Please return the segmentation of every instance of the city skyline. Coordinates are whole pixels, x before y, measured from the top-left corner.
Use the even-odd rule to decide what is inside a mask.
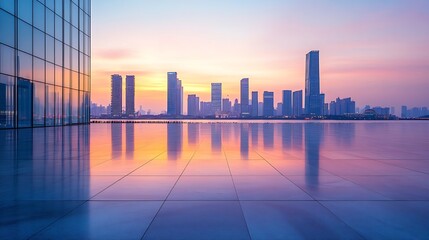
[[[106,94],[110,91],[105,83],[111,74],[135,74],[139,80],[136,84],[136,104],[159,113],[165,109],[166,85],[164,80],[165,72],[172,71],[180,72],[182,81],[186,82],[184,96],[195,93],[202,99],[210,99],[210,82],[223,82],[223,95],[232,99],[239,98],[240,84],[236,82],[245,77],[252,79],[252,89],[261,92],[266,90],[275,92],[275,102],[281,102],[281,89],[304,89],[305,67],[303,56],[311,49],[320,49],[322,87],[327,102],[352,95],[359,106],[370,105],[393,106],[399,109],[401,105],[416,106],[426,106],[429,98],[424,90],[428,88],[429,62],[426,52],[429,37],[423,23],[429,21],[428,16],[422,12],[429,4],[424,1],[415,1],[411,4],[404,1],[361,1],[353,3],[319,1],[311,4],[294,1],[239,2],[233,3],[223,1],[209,2],[203,1],[182,5],[169,1],[150,3],[131,1],[123,7],[119,2],[94,2],[93,15],[94,42],[93,53],[93,81],[99,88],[93,89],[92,100],[107,106],[109,100]],[[135,38],[111,37],[105,26],[122,36],[134,33]],[[314,17],[308,19],[301,13],[304,9]],[[379,89],[383,89],[383,96],[379,95]],[[251,18],[258,15],[258,22]],[[109,36],[110,41],[102,41]],[[135,7],[129,9],[130,4]]]

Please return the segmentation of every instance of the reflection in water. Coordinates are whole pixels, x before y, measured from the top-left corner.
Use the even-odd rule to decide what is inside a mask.
[[[248,124],[240,124],[240,152],[241,156],[245,159],[248,158],[249,152],[249,128]]]
[[[258,144],[259,124],[251,123],[250,126],[251,131],[251,135],[252,147],[257,147]]]
[[[127,123],[125,127],[126,127],[126,153],[127,159],[132,159],[134,156],[135,145],[134,124],[130,123]]]
[[[263,124],[263,144],[265,149],[270,149],[274,147],[274,126],[275,125],[266,123],[267,124]]]
[[[199,140],[199,128],[200,124],[189,124],[187,125],[188,129],[188,142],[190,146],[196,146],[198,144]]]
[[[304,128],[305,134],[305,163],[306,168],[305,171],[306,179],[306,183],[311,186],[317,186],[318,180],[319,171],[320,151],[320,146],[323,139],[324,128],[324,124],[314,123],[308,123],[310,124],[305,124]]]
[[[211,141],[212,151],[217,152],[221,151],[222,145],[222,139],[221,124],[211,124]]]
[[[167,124],[167,154],[169,159],[174,160],[178,159],[180,157],[182,149],[183,133],[183,124],[179,123],[177,124]]]
[[[292,143],[292,124],[286,123],[281,125],[282,139],[282,144],[283,150],[287,150],[291,149]]]
[[[303,132],[303,124],[301,123],[294,123],[292,126],[292,148],[296,150],[302,150],[303,135],[302,130]]]
[[[120,157],[122,154],[122,124],[118,124],[114,123],[115,124],[111,124],[111,155],[112,159],[116,159]]]

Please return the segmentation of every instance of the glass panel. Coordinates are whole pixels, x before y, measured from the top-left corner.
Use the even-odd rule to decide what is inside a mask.
[[[55,83],[55,70],[54,65],[50,63],[46,63],[46,83],[54,85]]]
[[[63,84],[64,87],[69,87],[67,88],[71,87],[70,85],[71,81],[71,79],[70,81],[71,75],[70,70],[64,69],[64,84],[63,82],[64,86]]]
[[[83,67],[82,71],[83,73],[88,75],[89,73],[88,74],[88,69],[87,64],[89,60],[89,57],[85,55],[82,57],[84,58]]]
[[[55,41],[55,64],[60,65],[64,64],[63,63],[63,45],[60,41],[56,40]]]
[[[73,124],[78,123],[78,116],[79,102],[79,98],[78,91],[76,90],[71,90],[72,95],[71,96],[71,123]]]
[[[88,76],[84,75],[82,75],[81,80],[82,83],[83,81],[83,89],[84,91],[88,91]]]
[[[28,80],[20,78],[18,78],[18,97],[17,95],[18,102],[17,100],[18,106],[17,111],[18,123],[18,127],[31,127],[32,119],[32,88],[32,83]]]
[[[69,69],[71,68],[70,64],[71,66],[70,61],[70,47],[66,45],[64,45],[64,67]]]
[[[68,45],[70,45],[70,35],[71,29],[70,31],[71,26],[68,22],[64,22],[64,43]]]
[[[79,90],[83,91],[84,89],[84,81],[83,74],[79,74],[80,81],[79,82]]]
[[[31,40],[33,39],[32,34],[32,27],[28,24],[20,20],[19,19],[18,30],[18,47],[19,49],[28,53],[32,54],[32,42]]]
[[[71,82],[72,85],[71,85],[73,89],[78,89],[79,85],[78,73],[73,71],[72,70],[71,74],[72,72],[71,77],[72,75]]]
[[[63,34],[62,36],[63,32],[63,22],[61,18],[59,16],[55,15],[55,38],[61,41],[63,40]]]
[[[59,15],[59,16],[63,16],[63,0],[55,0],[55,13]]]
[[[46,60],[53,63],[55,62],[55,42],[54,38],[48,35],[46,35]]]
[[[85,105],[85,123],[89,123],[90,121],[90,94],[87,92],[84,93],[85,99],[84,97]]]
[[[71,14],[72,20],[71,22],[73,26],[78,27],[78,15],[79,17],[78,13],[79,15],[78,11],[78,7],[74,4],[71,5],[72,7],[71,11],[72,10]]]
[[[54,11],[55,10],[54,5],[55,1],[53,0],[45,0],[45,3],[47,7]]]
[[[0,74],[0,128],[13,128],[14,126],[14,98],[15,94],[14,87],[14,78],[12,77]]]
[[[79,31],[79,48],[78,50],[82,52],[84,51],[84,46],[83,48],[84,42],[84,35],[82,31]]]
[[[64,88],[63,103],[63,122],[66,126],[66,124],[70,124],[70,89],[66,88]]]
[[[45,62],[42,60],[37,58],[33,58],[33,80],[45,83]]]
[[[19,18],[31,24],[32,24],[32,17],[33,19],[32,10],[33,3],[32,5],[32,0],[18,0],[18,14]]]
[[[45,34],[35,28],[34,27],[33,34],[33,44],[34,48],[33,55],[37,56],[37,57],[45,59]]]
[[[52,85],[46,85],[46,126],[52,126],[54,125],[55,117],[55,87]]]
[[[78,49],[79,43],[79,39],[78,32],[79,32],[77,28],[73,27],[72,28],[72,44],[71,44],[73,48]]]
[[[33,8],[34,14],[34,27],[35,27],[43,31],[45,31],[45,8],[43,4],[37,1],[35,1],[33,2],[34,6],[34,10]]]
[[[45,83],[33,82],[33,126],[43,126],[45,122]]]
[[[79,13],[79,28],[82,32],[84,23],[83,19],[84,13],[80,8]]]
[[[64,85],[63,84],[63,79],[62,74],[63,72],[63,68],[58,66],[55,66],[55,85],[60,86]]]
[[[81,53],[79,53],[79,73],[83,73],[83,67],[84,63],[83,59],[84,55]]]
[[[32,79],[32,59],[31,55],[27,54],[23,52],[18,51],[18,57],[17,61],[18,67],[17,65],[18,72],[18,76],[25,79],[30,80]]]
[[[71,9],[71,5],[70,7],[71,3],[70,0],[64,0],[64,19],[69,22],[71,22],[70,15]]]
[[[14,49],[9,47],[5,45],[0,44],[0,72],[6,74],[11,75],[15,75],[15,62]]]
[[[59,86],[55,87],[55,116],[56,114],[55,121],[55,125],[62,125],[62,121],[63,117],[62,112],[62,105],[63,107],[62,100],[62,95],[63,97],[62,91],[62,87],[57,87]]]
[[[46,33],[52,36],[54,36],[55,28],[55,20],[54,13],[48,9],[46,11]]]
[[[5,10],[11,13],[12,14],[14,14],[14,8],[15,10],[14,6],[15,1],[5,0],[1,0],[0,3],[0,8]]]
[[[83,21],[84,27],[83,25],[83,30],[86,35],[89,35],[89,18],[87,14],[84,14]]]
[[[2,10],[0,10],[0,27],[1,31],[0,38],[0,43],[3,43],[13,47],[15,43],[15,38],[14,17],[6,12]],[[3,0],[0,1],[1,2],[3,2]]]
[[[72,61],[72,70],[77,71],[78,71],[78,64],[79,60],[78,62],[79,58],[78,51],[72,48],[72,57],[71,55]]]

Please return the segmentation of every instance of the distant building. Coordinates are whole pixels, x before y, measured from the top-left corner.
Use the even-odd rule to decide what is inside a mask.
[[[198,116],[199,114],[199,97],[198,97],[194,94],[190,94],[192,95],[188,95],[188,106],[187,115],[190,116]]]
[[[353,102],[351,98],[345,98],[343,99],[337,98],[336,101],[331,101],[329,108],[329,115],[338,115],[351,114],[355,113],[356,105],[354,100]]]
[[[303,106],[302,101],[303,95],[302,90],[297,91],[293,92],[293,114],[296,118],[297,117],[301,115],[302,115]]]
[[[114,117],[120,117],[122,114],[122,76],[117,74],[115,74],[111,76],[111,115]]]
[[[252,91],[252,99],[251,112],[251,116],[253,117],[257,117],[258,115],[258,92],[256,91]]]
[[[292,117],[292,91],[290,90],[283,90],[282,108],[282,115],[290,117],[291,115]]]
[[[126,115],[129,116],[134,116],[135,112],[135,76],[133,75],[127,75],[126,78]]]
[[[211,97],[212,113],[215,115],[219,114],[221,111],[222,92],[222,84],[220,83],[212,83],[211,86]]]
[[[278,116],[282,116],[283,114],[283,103],[277,103],[277,106],[275,110],[275,114],[273,115]]]
[[[240,105],[238,101],[238,99],[235,99],[234,103],[233,108],[232,114],[235,116],[239,116],[240,112]]]
[[[181,115],[182,113],[183,93],[183,89],[181,81],[179,80],[177,76],[177,72],[168,72],[167,75],[167,114],[170,115],[174,116]]]
[[[231,100],[230,102],[229,98],[224,98],[226,99],[222,99],[222,112],[226,114],[229,114],[231,111]]]
[[[259,102],[258,105],[258,117],[262,117],[263,115],[263,102]]]
[[[384,116],[390,115],[390,108],[388,107],[383,107],[377,106],[373,108],[372,109],[379,115],[386,115]]]
[[[241,112],[240,110],[241,117],[247,117],[250,115],[249,106],[249,78],[243,78],[240,83],[240,98]]]
[[[264,91],[263,96],[263,116],[267,117],[274,116],[274,92]]]
[[[319,59],[319,51],[310,51],[306,56],[306,62],[305,85],[305,113],[312,115],[318,115],[316,116],[322,115],[323,104],[325,104],[320,101],[322,101],[322,97],[320,93],[320,82]]]
[[[208,116],[213,115],[212,112],[212,103],[210,102],[200,102],[200,115],[203,116]]]
[[[403,118],[407,118],[408,116],[407,112],[408,112],[407,106],[402,106],[401,109],[401,117]]]

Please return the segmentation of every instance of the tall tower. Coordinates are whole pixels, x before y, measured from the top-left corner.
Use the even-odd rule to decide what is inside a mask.
[[[272,92],[264,91],[263,96],[263,113],[264,117],[274,116],[274,93]]]
[[[319,51],[310,51],[306,56],[306,62],[305,85],[305,113],[313,115],[322,115],[322,108],[320,92],[320,82],[319,59]]]
[[[177,72],[168,72],[167,75],[167,114],[170,115],[176,115],[179,106],[178,105],[177,101],[179,97],[178,94],[178,83]]]
[[[115,74],[111,76],[111,115],[114,116],[118,117],[122,115],[122,76],[117,74]]]
[[[252,104],[251,109],[252,107],[251,116],[254,117],[258,117],[258,92],[256,91],[252,91]]]
[[[211,86],[211,95],[212,113],[215,114],[215,115],[221,111],[222,92],[222,84],[220,83],[212,83]]]
[[[241,117],[247,117],[250,115],[249,106],[249,78],[243,78],[240,83],[240,103],[241,108],[240,113],[241,113]]]
[[[135,113],[135,76],[133,75],[127,75],[126,78],[126,112],[127,116],[134,115]]]
[[[302,115],[302,110],[303,106],[302,101],[303,93],[302,95],[302,90],[297,91],[293,92],[293,115],[296,117]]]
[[[287,116],[292,116],[292,91],[290,90],[283,90],[283,99],[282,104],[283,102],[282,109],[282,115]]]

